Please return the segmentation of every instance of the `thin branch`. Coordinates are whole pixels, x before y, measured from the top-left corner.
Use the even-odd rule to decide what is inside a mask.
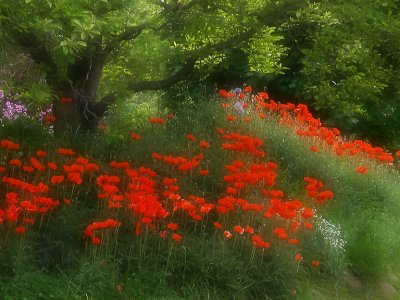
[[[193,73],[196,60],[194,59],[188,59],[180,69],[171,76],[167,78],[159,80],[149,81],[144,81],[134,82],[128,85],[128,90],[135,91],[154,90],[158,90],[167,88],[175,84],[188,78],[189,75]]]
[[[198,4],[206,2],[205,0],[193,0],[188,3],[184,5],[182,5],[181,4],[180,9],[185,10],[189,9],[190,8],[196,4]]]
[[[145,29],[159,30],[170,21],[168,21],[160,26],[154,27],[155,22],[165,16],[169,13],[173,12],[175,16],[179,13],[183,13],[185,11],[190,9],[194,5],[203,2],[200,0],[193,0],[183,5],[175,3],[172,5],[160,0],[157,4],[161,6],[163,10],[148,21],[144,22],[144,23],[127,28],[126,30],[112,38],[108,44],[103,51],[106,57],[108,55],[119,46],[121,42],[126,41],[133,40],[139,36]]]
[[[249,29],[249,30],[232,37],[226,40],[212,45],[208,45],[200,49],[193,51],[186,60],[182,67],[172,75],[164,79],[151,81],[144,81],[134,82],[128,85],[128,89],[133,91],[156,90],[164,89],[170,87],[179,82],[187,79],[194,71],[194,67],[197,60],[202,58],[210,54],[215,51],[220,51],[226,48],[231,47],[237,45],[241,42],[249,39],[255,35],[257,31],[256,29]]]
[[[148,23],[144,23],[139,25],[131,27],[127,29],[123,32],[119,34],[112,38],[103,51],[104,55],[106,56],[119,46],[120,43],[124,41],[132,40],[138,37],[149,25]]]
[[[26,50],[30,55],[30,56],[36,63],[40,64],[44,64],[48,69],[51,74],[57,74],[57,67],[53,59],[43,43],[31,32],[15,32],[14,37],[20,46]]]

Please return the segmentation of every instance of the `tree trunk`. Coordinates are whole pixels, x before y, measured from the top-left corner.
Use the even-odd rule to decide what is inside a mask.
[[[69,68],[68,73],[68,81],[59,82],[56,88],[59,98],[53,102],[53,112],[56,118],[55,129],[56,136],[66,133],[71,134],[75,134],[79,132],[86,132],[93,131],[97,128],[99,121],[104,115],[112,101],[107,98],[108,101],[96,101],[98,89],[105,61],[104,57],[98,56],[83,57]],[[68,98],[72,101],[63,101],[62,98]]]

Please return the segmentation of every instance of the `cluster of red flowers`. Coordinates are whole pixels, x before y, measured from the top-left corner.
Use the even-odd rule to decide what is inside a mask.
[[[151,123],[159,124],[164,125],[166,123],[166,119],[157,117],[152,117],[154,118],[149,118],[148,122],[149,121]]]
[[[1,181],[5,188],[5,201],[4,205],[0,210],[0,223],[7,222],[13,226],[16,233],[22,234],[26,231],[27,227],[33,225],[37,217],[46,213],[60,205],[60,202],[47,195],[49,191],[49,186],[40,181],[36,182],[29,182],[26,175],[35,171],[40,172],[45,170],[45,165],[38,160],[45,155],[44,151],[37,151],[37,158],[30,156],[28,164],[24,164],[19,158],[14,158],[19,154],[15,152],[20,149],[20,145],[8,140],[1,140],[0,147],[12,151],[4,154],[3,159],[9,160],[9,166],[11,166],[11,176],[2,175]],[[19,167],[25,172],[24,179],[15,178],[14,174],[16,174]],[[0,166],[0,173],[6,173],[9,169],[5,166]]]
[[[5,166],[0,166],[0,173],[8,173],[12,176],[3,175],[1,179],[6,191],[5,197],[6,199],[4,208],[0,209],[0,215],[5,216],[7,218],[0,217],[1,221],[14,222],[16,233],[22,233],[26,232],[26,226],[34,224],[37,216],[42,215],[52,210],[60,205],[60,201],[55,199],[63,196],[58,186],[66,180],[74,185],[80,185],[83,181],[82,177],[85,172],[93,172],[99,169],[98,164],[90,163],[87,158],[80,157],[74,158],[75,150],[64,148],[57,149],[58,159],[61,163],[63,156],[67,156],[64,160],[63,169],[59,170],[58,164],[49,160],[46,152],[42,150],[36,151],[35,155],[28,155],[24,158],[23,153],[18,153],[15,151],[21,149],[19,145],[9,140],[2,140],[1,144],[1,148],[12,151],[3,154],[3,159],[8,160],[9,167]],[[64,204],[70,204],[72,200],[64,199]]]
[[[306,188],[307,192],[307,195],[313,199],[318,203],[324,205],[327,200],[332,199],[334,195],[332,191],[330,190],[325,190],[321,191],[320,189],[323,187],[323,183],[315,179],[309,177],[305,177],[304,180],[307,184]]]
[[[6,139],[2,139],[4,140],[0,140],[0,148],[8,150],[19,150],[20,146],[19,144],[15,143],[10,140]]]
[[[360,156],[388,164],[394,163],[394,156],[387,152],[382,147],[374,147],[370,144],[361,140],[348,141],[340,135],[340,131],[336,128],[329,129],[323,126],[319,119],[314,118],[306,105],[302,104],[296,105],[292,103],[283,104],[277,103],[273,100],[269,99],[269,95],[265,92],[260,92],[252,97],[256,102],[255,109],[262,120],[266,116],[262,111],[280,116],[279,124],[284,124],[288,126],[293,127],[298,135],[306,137],[315,138],[318,143],[326,148],[330,147],[335,154],[339,156]],[[237,95],[233,92],[228,92],[224,90],[220,90],[218,94],[224,98],[231,98]],[[309,147],[312,152],[320,152],[320,147],[314,146]],[[237,117],[233,115],[228,115],[226,120],[236,121]],[[247,103],[243,103],[243,108],[247,108],[252,102]],[[395,154],[400,158],[400,150]],[[225,107],[230,107],[230,103],[226,103]],[[243,98],[237,97],[239,100]]]
[[[251,93],[253,89],[252,88],[251,86],[245,86],[243,90],[243,91],[240,89],[238,89],[238,93],[236,93],[233,91],[231,91],[229,92],[224,89],[219,89],[218,92],[219,96],[220,96],[227,99],[230,98],[237,96],[239,99],[243,99],[247,96],[245,95]]]
[[[96,237],[96,233],[98,236],[101,229],[101,234],[99,235],[103,235],[103,231],[106,229],[111,228],[118,228],[121,224],[122,223],[117,220],[113,219],[105,219],[107,220],[96,222],[94,222],[86,227],[84,234],[91,239],[92,244],[98,246],[101,242],[101,238],[97,236]]]
[[[73,102],[73,99],[69,97],[61,97],[60,99],[60,103],[64,104],[68,104]]]
[[[260,138],[254,138],[246,135],[242,135],[238,133],[230,133],[228,134],[222,134],[222,139],[226,141],[233,141],[230,143],[222,143],[222,149],[227,150],[242,152],[248,152],[252,154],[257,157],[264,157],[265,155],[264,151],[258,149],[264,144]]]
[[[302,104],[295,105],[291,103],[285,104],[278,104],[274,101],[270,99],[269,103],[263,102],[259,102],[259,107],[263,107],[268,111],[280,115],[280,124],[285,124],[294,127],[296,132],[300,136],[314,138],[322,145],[320,146],[330,147],[335,154],[339,156],[358,156],[363,155],[364,157],[384,163],[394,163],[394,157],[389,153],[384,151],[384,149],[380,147],[374,147],[370,144],[361,140],[347,141],[340,135],[340,131],[336,128],[329,129],[329,128],[323,126],[319,119],[314,118],[306,105]],[[319,147],[313,146],[309,149],[315,152],[319,152]]]
[[[152,158],[162,161],[165,163],[169,165],[176,166],[179,171],[188,171],[193,169],[197,167],[204,158],[204,154],[200,153],[200,154],[194,156],[193,158],[189,159],[179,156],[176,157],[167,155],[163,156],[155,152],[153,153],[152,154]]]
[[[24,233],[27,226],[35,223],[36,216],[46,213],[60,205],[60,201],[54,199],[63,197],[68,189],[74,191],[81,185],[94,183],[103,221],[90,220],[84,232],[93,245],[100,245],[105,236],[116,233],[109,230],[125,226],[138,236],[148,232],[156,233],[162,238],[168,237],[177,242],[182,241],[184,232],[189,232],[192,223],[201,222],[203,227],[210,223],[221,235],[221,240],[236,237],[246,238],[255,248],[268,249],[275,243],[287,243],[291,247],[301,244],[301,235],[313,228],[312,221],[320,204],[324,204],[334,197],[332,191],[323,188],[322,182],[306,176],[306,194],[303,200],[284,198],[284,192],[275,187],[278,170],[278,164],[266,160],[262,140],[257,137],[217,128],[220,139],[213,140],[212,147],[227,159],[225,166],[226,173],[221,180],[225,185],[225,191],[213,199],[209,196],[201,197],[185,192],[181,187],[186,186],[188,178],[209,175],[208,165],[213,162],[209,142],[190,133],[184,136],[189,142],[186,157],[152,153],[153,167],[149,168],[145,166],[135,167],[132,161],[110,161],[107,167],[101,168],[84,157],[77,156],[74,150],[62,147],[49,155],[41,150],[32,155],[18,154],[19,145],[9,140],[0,140],[0,148],[5,150],[2,161],[8,164],[0,167],[2,182],[6,190],[0,211],[0,222],[14,223],[16,233]],[[321,126],[320,122],[312,117],[305,105],[279,104],[270,99],[265,91],[251,97],[252,87],[246,86],[243,91],[231,92],[220,90],[219,95],[226,99],[255,100],[249,104],[240,105],[240,109],[251,108],[253,102],[259,118],[264,119],[267,113],[279,114],[282,123],[295,125],[299,135],[316,137],[332,147],[351,153],[371,153],[371,149],[361,142],[354,142],[352,148],[343,142],[337,129],[330,130]],[[373,157],[383,161],[389,160],[384,151],[373,148]],[[149,123],[166,124],[167,118],[149,118]],[[133,132],[129,137],[141,144],[141,135]],[[227,120],[236,120],[240,116],[228,115]],[[69,98],[61,98],[61,103],[70,103]],[[64,204],[70,204],[72,200],[64,199]],[[178,216],[186,222],[178,224]],[[299,253],[296,260],[301,262],[302,258]],[[312,151],[318,152],[320,148],[315,146]],[[268,222],[271,226],[259,226]],[[245,122],[252,118],[242,117]],[[312,265],[318,266],[320,262],[316,261]],[[106,214],[112,218],[104,220]],[[186,183],[180,186],[177,181]],[[123,225],[117,218],[125,221]],[[49,161],[49,156],[56,158]]]

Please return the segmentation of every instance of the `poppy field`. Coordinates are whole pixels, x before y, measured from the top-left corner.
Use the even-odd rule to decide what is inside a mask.
[[[2,134],[0,144],[0,263],[1,293],[8,299],[317,299],[357,299],[361,297],[374,300],[382,282],[396,288],[396,282],[388,282],[388,275],[397,276],[398,264],[396,249],[400,249],[399,229],[400,195],[398,165],[400,151],[392,153],[360,139],[352,140],[340,133],[340,129],[325,127],[304,104],[280,103],[271,99],[267,93],[253,91],[251,85],[229,91],[220,89],[215,96],[199,104],[172,111],[163,110],[144,116],[142,121],[112,136],[112,125],[100,124],[95,138],[71,141],[49,140],[43,146],[29,145],[16,135]],[[352,290],[348,283],[349,278],[355,278],[363,287]],[[43,126],[51,126],[55,118],[48,112]],[[68,98],[61,98],[62,105],[72,105]]]

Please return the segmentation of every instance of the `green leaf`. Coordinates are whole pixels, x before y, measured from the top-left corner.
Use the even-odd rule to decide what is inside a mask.
[[[76,41],[76,44],[80,46],[85,47],[87,46],[86,42],[82,41]]]

